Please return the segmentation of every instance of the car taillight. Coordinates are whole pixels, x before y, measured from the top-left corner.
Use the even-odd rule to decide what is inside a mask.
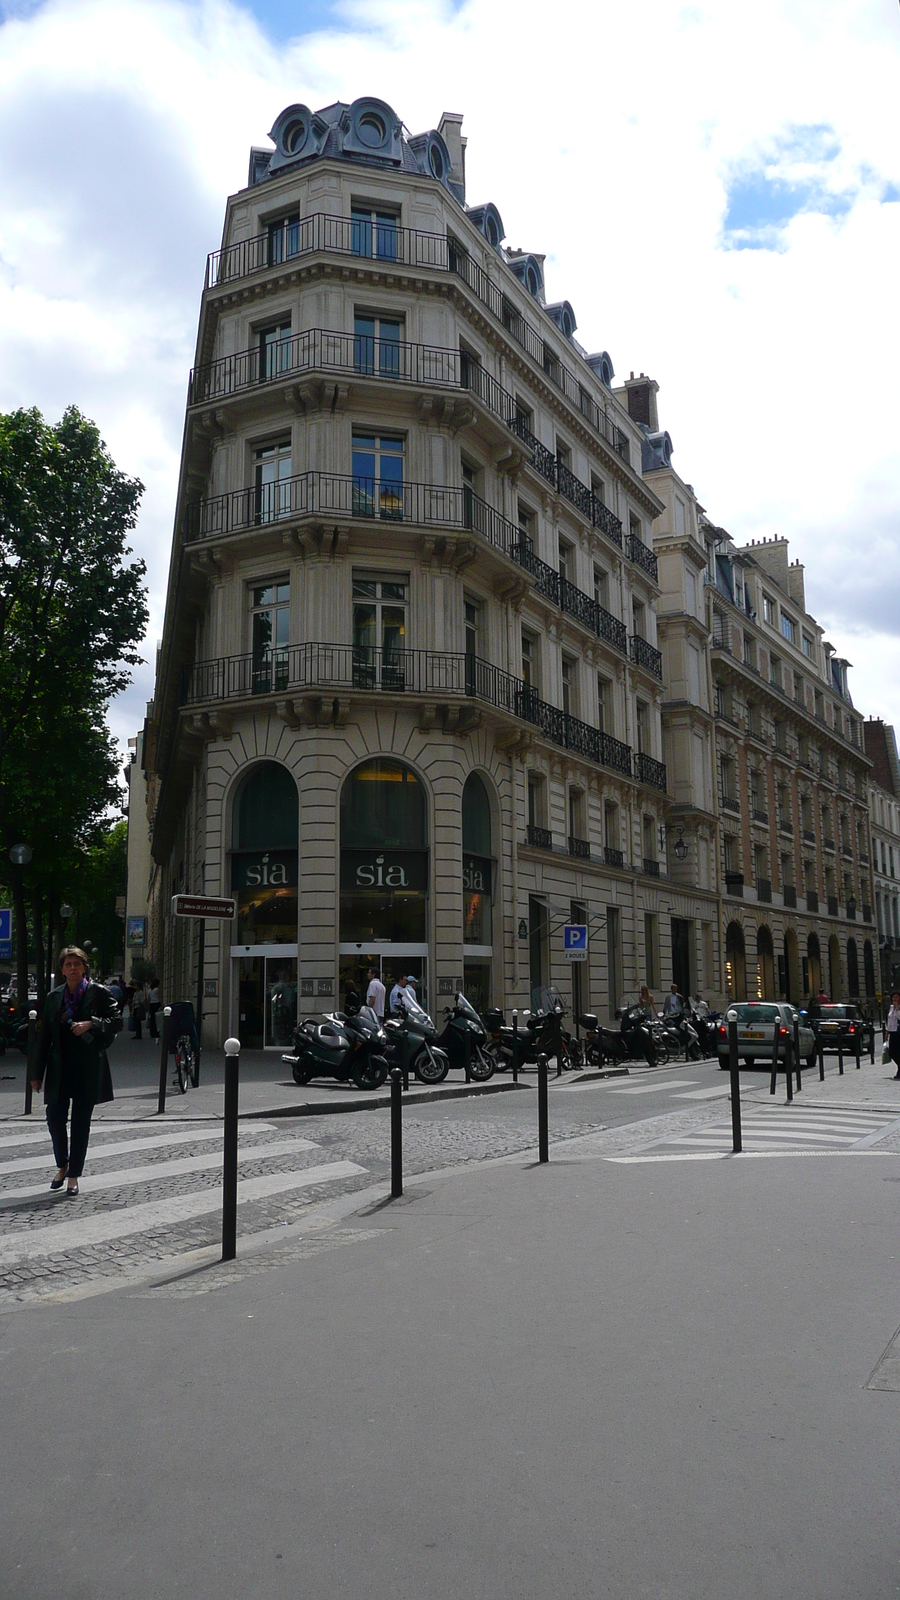
[[[780,1028],[780,1035],[787,1036],[788,1030],[783,1024]]]
[[[727,1032],[725,1024],[720,1024],[718,1028],[718,1032],[720,1037],[725,1037]]]

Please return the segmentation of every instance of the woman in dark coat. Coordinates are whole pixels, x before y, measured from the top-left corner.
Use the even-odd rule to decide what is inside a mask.
[[[119,1006],[107,987],[89,981],[87,956],[79,947],[70,946],[62,951],[61,968],[65,982],[48,995],[41,1024],[33,1086],[37,1092],[43,1083],[47,1120],[58,1170],[49,1187],[56,1192],[65,1184],[68,1197],[77,1197],[88,1144],[94,1104],[113,1100],[112,1084],[106,1050],[122,1026]],[[67,1126],[70,1101],[71,1105],[71,1149]]]

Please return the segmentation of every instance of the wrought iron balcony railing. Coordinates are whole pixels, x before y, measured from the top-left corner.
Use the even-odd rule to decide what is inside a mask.
[[[835,839],[825,836],[824,835],[822,842],[824,849],[833,852],[835,851]]]
[[[597,496],[585,485],[532,433],[520,412],[516,411],[515,415],[508,419],[508,425],[531,453],[531,465],[546,481],[558,489],[590,524],[611,539],[621,549],[625,549],[621,522]]]
[[[287,337],[265,346],[260,342],[251,348],[194,368],[190,374],[189,405],[218,401],[269,383],[282,383],[311,371],[332,372],[387,379],[391,381],[461,389],[473,386],[463,381],[473,365],[457,350],[315,328]]]
[[[260,655],[246,654],[218,658],[183,669],[180,704],[187,707],[264,694],[297,693],[315,689],[423,694],[481,701],[536,728],[549,741],[600,766],[665,790],[666,770],[663,764],[636,755],[634,775],[630,747],[541,699],[530,686],[481,658],[460,654],[420,650],[399,650],[356,645],[309,642]]]
[[[630,656],[632,661],[662,681],[662,654],[646,640],[639,635],[630,635]]]
[[[528,824],[526,831],[527,842],[531,847],[552,850],[552,834],[550,830],[533,824]]]
[[[648,876],[656,877],[660,877],[660,865],[658,859],[647,858],[643,858],[642,866],[644,874]]]
[[[629,532],[626,543],[626,552],[630,559],[658,583],[658,559],[651,549],[634,533]]]
[[[607,866],[623,868],[625,864],[624,859],[624,852],[620,849],[606,845],[604,848],[603,853],[604,862]]]
[[[733,794],[723,794],[720,799],[720,803],[721,809],[737,814],[740,814],[740,802],[737,796]]]
[[[460,279],[617,454],[630,463],[629,439],[608,410],[599,404],[589,389],[556,354],[554,334],[549,342],[520,312],[500,286],[473,260],[462,244],[449,236],[391,225],[372,230],[352,218],[315,213],[208,255],[205,288],[221,287],[265,271],[287,270],[306,255],[323,252],[376,260],[381,263],[447,272]]]
[[[762,824],[767,824],[769,819],[767,810],[757,806],[753,806],[751,814],[754,822]]]
[[[589,859],[591,854],[589,841],[570,835],[568,839],[568,853],[572,856],[581,859]]]

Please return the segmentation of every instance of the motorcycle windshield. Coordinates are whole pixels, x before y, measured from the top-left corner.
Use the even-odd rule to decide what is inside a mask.
[[[566,1013],[567,1007],[555,985],[532,989],[532,1003],[536,1011],[542,1014],[553,1012],[562,1015]]]
[[[456,997],[456,1006],[458,1013],[474,1021],[481,1027],[481,1018],[474,1008],[460,991]]]
[[[418,1003],[410,996],[406,1000],[403,1009],[408,1020],[410,1026],[419,1031],[430,1031],[433,1027],[433,1023],[428,1015]]]

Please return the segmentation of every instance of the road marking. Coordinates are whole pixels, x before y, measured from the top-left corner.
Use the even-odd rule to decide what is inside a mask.
[[[20,1259],[33,1259],[67,1251],[75,1252],[86,1247],[192,1220],[202,1215],[218,1211],[223,1203],[221,1186],[129,1207],[117,1212],[77,1216],[66,1222],[11,1235],[0,1242],[0,1267],[10,1266]],[[238,1204],[246,1203],[283,1193],[364,1174],[367,1170],[351,1161],[338,1161],[292,1173],[275,1174],[244,1180],[238,1184]]]
[[[676,1095],[675,1098],[683,1098],[691,1100],[704,1100],[727,1096],[730,1092],[729,1085],[721,1084],[714,1087],[689,1091]]]
[[[618,1156],[609,1156],[604,1159],[619,1164],[638,1164],[650,1162],[698,1161],[719,1160],[724,1159],[728,1152],[720,1151],[689,1154],[685,1153],[652,1155]]]
[[[146,1183],[222,1168],[223,1157],[220,1151],[213,1156],[203,1155],[153,1163],[137,1168],[118,1168],[108,1172],[89,1175],[85,1185],[85,1196],[104,1190],[128,1188]],[[299,1149],[319,1149],[312,1141],[299,1139],[264,1145],[239,1147],[239,1160],[245,1162],[289,1156]],[[0,1191],[0,1209],[9,1202],[49,1195],[48,1185],[44,1184],[16,1190]]]
[[[94,1161],[110,1157],[141,1152],[154,1147],[173,1147],[187,1144],[222,1140],[223,1132],[220,1124],[217,1128],[198,1132],[174,1131],[144,1138],[112,1142],[105,1144],[95,1141],[89,1147],[89,1157]],[[50,1169],[52,1165],[52,1153],[48,1150],[46,1154],[17,1158],[10,1160],[0,1160],[0,1179],[13,1173],[45,1166]],[[258,1132],[256,1124],[252,1128],[239,1131],[239,1143],[243,1144],[247,1139],[248,1134]],[[299,1138],[295,1141],[297,1148],[319,1148],[310,1140]],[[49,1142],[49,1133],[42,1142],[47,1146]],[[276,1131],[266,1125],[262,1131]]]
[[[610,1083],[609,1093],[619,1095],[639,1095],[653,1093],[671,1088],[682,1087],[685,1083],[689,1085],[697,1081],[680,1079],[668,1079],[648,1084],[621,1087]]]

